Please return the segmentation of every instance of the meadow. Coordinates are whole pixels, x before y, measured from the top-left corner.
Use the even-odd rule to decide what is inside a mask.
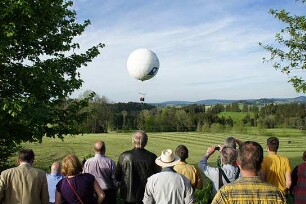
[[[243,141],[251,140],[259,142],[265,150],[267,137],[274,136],[279,138],[280,142],[279,155],[283,155],[288,157],[291,163],[292,169],[298,164],[302,162],[301,155],[306,149],[306,132],[301,130],[284,128],[276,129],[267,129],[249,128],[244,130],[245,134],[229,131],[220,133],[212,132],[208,133],[200,132],[172,132],[148,133],[149,138],[147,147],[145,148],[159,156],[162,150],[169,148],[173,150],[179,145],[183,144],[187,146],[189,150],[189,156],[187,163],[196,165],[205,153],[208,147],[224,143],[225,138],[229,136],[233,136]],[[122,152],[133,148],[131,138],[133,133],[121,133],[111,132],[102,134],[89,134],[74,136],[67,136],[62,140],[55,138],[44,138],[42,143],[22,143],[23,148],[32,148],[36,154],[34,166],[48,171],[51,164],[55,161],[61,161],[67,154],[75,154],[82,160],[90,157],[94,155],[93,146],[94,142],[98,140],[103,140],[106,144],[106,155],[116,161]],[[209,180],[203,175],[203,191],[195,190],[195,196],[197,200],[196,204],[206,204],[210,196],[211,189]],[[219,154],[217,151],[209,158],[209,164],[216,167],[216,161]],[[124,202],[118,197],[118,204]],[[16,157],[11,159],[16,160]]]
[[[280,141],[280,146],[278,154],[286,156],[290,159],[291,165],[292,167],[302,162],[301,157],[302,153],[306,150],[306,135],[305,131],[293,129],[280,128],[282,129],[248,129],[247,134],[225,132],[221,133],[186,132],[172,132],[148,133],[149,139],[146,149],[153,152],[157,155],[160,155],[161,151],[168,148],[174,150],[178,145],[183,144],[187,146],[190,152],[187,161],[188,163],[196,165],[206,151],[209,146],[221,144],[227,136],[233,136],[243,141],[250,140],[259,142],[265,150],[266,144],[266,139],[271,136],[277,136]],[[36,155],[35,164],[36,167],[48,170],[49,166],[55,161],[61,161],[67,154],[75,154],[82,160],[89,157],[94,154],[93,149],[93,145],[96,140],[103,140],[106,144],[106,155],[117,162],[117,160],[121,152],[131,149],[132,147],[131,139],[132,133],[122,133],[110,132],[112,133],[98,134],[88,134],[73,136],[67,136],[62,140],[55,138],[44,138],[42,143],[22,143],[23,147],[33,149]],[[209,160],[211,165],[215,165],[215,163],[218,153],[215,153]]]

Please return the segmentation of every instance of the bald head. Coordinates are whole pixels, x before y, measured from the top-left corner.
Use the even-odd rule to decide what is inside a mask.
[[[102,141],[96,141],[95,145],[94,143],[94,148],[95,152],[101,154],[105,154],[106,147],[104,142]]]
[[[56,173],[56,174],[61,172],[61,167],[60,162],[54,162],[51,167],[51,173]]]
[[[139,130],[137,131],[133,134],[132,141],[133,144],[135,148],[144,148],[146,146],[148,139],[148,137],[146,133],[144,132],[146,131]]]

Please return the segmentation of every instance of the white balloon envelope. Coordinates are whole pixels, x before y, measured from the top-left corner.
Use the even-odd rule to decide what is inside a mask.
[[[158,58],[154,52],[150,50],[146,49],[137,49],[130,54],[127,61],[127,68],[130,75],[135,78],[142,81],[150,79],[156,75],[159,69],[159,62]]]

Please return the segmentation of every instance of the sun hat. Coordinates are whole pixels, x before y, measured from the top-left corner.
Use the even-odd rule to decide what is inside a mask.
[[[160,166],[163,167],[169,167],[173,166],[179,162],[180,161],[180,157],[176,155],[174,155],[171,149],[166,149],[161,152],[161,156],[157,158],[156,157],[155,163]]]

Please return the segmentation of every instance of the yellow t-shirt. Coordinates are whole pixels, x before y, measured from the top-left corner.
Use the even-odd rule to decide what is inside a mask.
[[[179,163],[174,166],[174,170],[178,173],[183,175],[190,180],[191,185],[195,190],[195,188],[199,189],[202,189],[203,186],[201,174],[200,174],[199,170],[192,165],[190,165],[184,162],[180,161]]]
[[[261,171],[266,173],[265,174],[265,181],[277,187],[283,192],[285,192],[286,186],[286,176],[285,176],[287,172],[291,173],[291,169],[290,164],[288,158],[278,155],[267,155],[266,157],[265,155],[263,162],[261,166]]]

